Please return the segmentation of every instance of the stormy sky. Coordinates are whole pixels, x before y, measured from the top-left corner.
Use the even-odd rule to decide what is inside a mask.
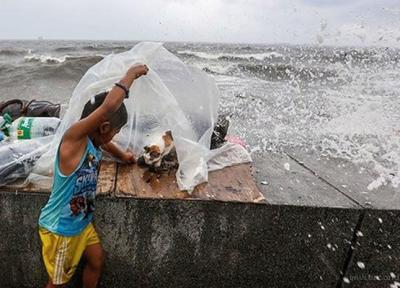
[[[0,39],[35,39],[39,37],[46,39],[88,39],[111,40],[141,40],[255,43],[282,43],[332,45],[363,45],[400,46],[400,0],[228,0],[112,0],[70,0],[66,1],[54,0],[0,0]]]

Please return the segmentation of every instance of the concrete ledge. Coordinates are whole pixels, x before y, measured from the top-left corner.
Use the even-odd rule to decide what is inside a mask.
[[[96,226],[107,254],[106,265],[100,287],[289,287],[335,287],[341,279],[345,262],[348,256],[355,229],[362,211],[357,209],[303,207],[245,203],[230,203],[207,201],[132,199],[102,197],[97,201]],[[0,192],[0,232],[2,236],[0,240],[0,287],[41,287],[46,281],[46,274],[41,263],[40,248],[36,224],[40,209],[46,203],[47,195],[40,194]],[[77,278],[70,287],[76,287]]]
[[[356,240],[354,244],[354,248],[345,277],[349,280],[343,283],[343,287],[361,287],[359,288],[379,287],[400,287],[400,268],[399,264],[400,258],[400,211],[376,210],[366,210],[358,233],[356,233]]]

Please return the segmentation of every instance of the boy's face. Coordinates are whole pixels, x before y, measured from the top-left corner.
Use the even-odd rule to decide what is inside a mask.
[[[110,142],[111,142],[111,141],[115,135],[119,133],[120,129],[118,129],[112,128],[112,129],[109,133],[103,134],[101,139],[102,143],[102,144],[106,144]]]

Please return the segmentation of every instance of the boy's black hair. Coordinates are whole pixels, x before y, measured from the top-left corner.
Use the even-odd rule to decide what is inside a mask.
[[[109,116],[108,120],[113,128],[119,129],[123,127],[127,122],[128,118],[127,110],[125,105],[123,102],[120,107],[110,116]],[[81,119],[85,118],[91,114],[93,112],[103,103],[105,99],[108,94],[108,92],[103,92],[94,96],[94,101],[93,105],[90,99],[85,105],[81,116]]]

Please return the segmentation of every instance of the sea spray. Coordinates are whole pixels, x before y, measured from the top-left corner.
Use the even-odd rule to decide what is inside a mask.
[[[388,47],[339,47],[239,44],[180,43],[165,43],[166,47],[187,63],[202,69],[215,79],[221,92],[221,112],[232,113],[231,133],[237,135],[246,140],[250,147],[257,147],[258,152],[299,150],[314,153],[316,158],[323,156],[349,161],[361,169],[367,169],[375,172],[376,176],[369,179],[371,184],[382,175],[388,185],[399,188],[400,176],[400,82],[400,49]],[[13,43],[0,41],[0,94],[3,100],[18,97],[25,99],[43,98],[55,102],[68,103],[73,89],[87,69],[101,60],[101,55],[129,50],[136,42],[88,41],[21,41]],[[324,39],[331,25],[323,20],[318,30]],[[366,184],[363,190],[368,191]]]

